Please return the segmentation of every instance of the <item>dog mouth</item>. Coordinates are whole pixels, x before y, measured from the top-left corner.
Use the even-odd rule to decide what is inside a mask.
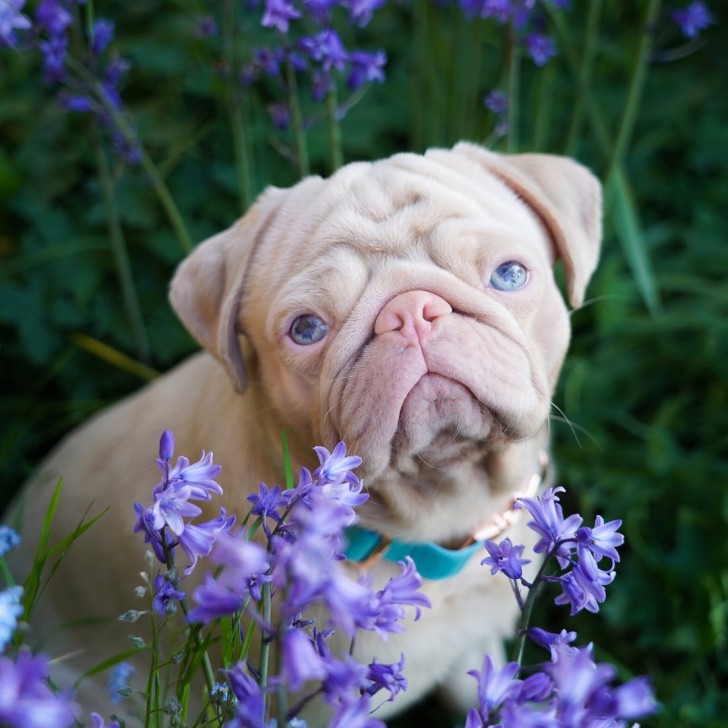
[[[392,441],[392,467],[401,472],[411,470],[414,461],[439,468],[452,464],[471,460],[481,455],[484,442],[491,440],[502,440],[503,432],[492,412],[483,405],[465,384],[440,374],[429,372],[421,377],[405,398],[401,408],[397,428]]]

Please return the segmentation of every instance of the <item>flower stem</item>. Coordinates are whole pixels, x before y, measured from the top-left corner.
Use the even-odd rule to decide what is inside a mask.
[[[67,62],[69,66],[89,88],[93,89],[95,95],[105,112],[109,114],[113,123],[126,140],[138,148],[142,167],[153,183],[153,187],[179,241],[185,255],[192,251],[193,247],[192,241],[180,212],[164,180],[138,138],[125,114],[116,107],[109,97],[107,92],[102,83],[91,74],[84,66],[70,57]]]
[[[228,75],[226,98],[230,119],[232,141],[235,158],[239,200],[241,212],[245,211],[253,200],[253,187],[251,179],[251,164],[247,134],[242,105],[244,101],[240,94],[235,74],[237,66],[238,50],[235,15],[235,3],[230,0],[225,1],[225,46],[227,59]]]
[[[110,240],[122,294],[123,305],[127,315],[135,343],[138,358],[148,365],[150,361],[150,350],[133,276],[129,255],[120,221],[109,167],[98,127],[94,123],[95,152],[99,178],[107,221]]]
[[[299,175],[303,178],[309,174],[309,168],[308,153],[303,118],[300,104],[298,96],[298,86],[296,78],[295,70],[291,61],[288,57],[285,64],[289,108],[291,115],[292,126],[294,138],[295,157],[297,161]],[[286,45],[284,35],[284,48]]]
[[[515,24],[512,22],[509,27],[508,54],[508,118],[507,151],[511,153],[517,152],[519,143],[518,136],[519,114],[520,74],[520,54],[517,40]]]
[[[266,716],[266,703],[267,699],[266,686],[268,679],[271,639],[266,630],[261,630],[260,674],[259,683],[261,690],[263,702],[263,716]],[[272,599],[270,582],[266,582],[262,588],[263,617],[267,625],[271,625]]]
[[[589,85],[597,43],[599,23],[602,14],[603,0],[590,0],[586,24],[585,36],[579,72],[579,89],[586,89]],[[584,118],[585,107],[584,102],[584,96],[582,92],[576,94],[575,104],[565,150],[565,154],[572,156],[576,153]]]
[[[341,128],[338,118],[338,98],[336,86],[336,81],[332,79],[331,86],[327,94],[326,99],[328,130],[328,135],[330,158],[331,173],[337,171],[343,164],[343,160]]]
[[[521,617],[519,621],[512,653],[511,660],[522,664],[523,655],[525,648],[525,643],[529,624],[534,604],[544,582],[543,577],[552,557],[556,554],[563,542],[558,542],[545,557],[532,583],[528,587],[528,595],[524,603],[521,596],[518,600],[521,607]],[[517,589],[516,585],[513,590]]]

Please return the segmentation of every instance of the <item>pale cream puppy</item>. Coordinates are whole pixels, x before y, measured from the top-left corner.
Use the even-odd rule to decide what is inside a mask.
[[[513,497],[540,470],[539,455],[546,446],[551,397],[569,341],[569,315],[553,277],[554,262],[563,261],[569,303],[579,306],[598,258],[601,216],[599,184],[585,168],[567,159],[548,155],[499,155],[465,142],[450,150],[432,149],[424,155],[400,154],[378,162],[348,164],[328,180],[310,176],[289,190],[269,188],[235,226],[200,245],[180,266],[171,284],[171,305],[205,350],[70,434],[42,466],[24,492],[25,519],[23,560],[27,566],[51,491],[60,476],[65,480],[54,533],[66,535],[84,515],[110,510],[72,549],[44,594],[30,635],[51,635],[44,649],[56,655],[68,653],[61,681],[128,647],[127,636],[142,628],[115,621],[62,632],[58,626],[84,617],[115,616],[143,605],[133,591],[145,566],[143,538],[132,533],[135,500],[148,505],[158,475],[153,463],[161,431],[174,429],[177,453],[195,459],[202,449],[213,449],[225,495],[210,504],[209,518],[224,504],[232,512],[244,513],[247,495],[261,482],[282,483],[281,431],[288,433],[294,467],[316,466],[313,445],[332,447],[340,440],[364,459],[360,472],[371,498],[360,510],[362,525],[391,538],[455,545],[508,510]],[[480,566],[483,551],[452,579],[426,581],[423,588],[434,607],[386,642],[366,634],[356,641],[359,658],[395,662],[404,651],[409,690],[376,714],[385,717],[439,686],[463,709],[475,702],[475,681],[465,672],[480,667],[484,651],[495,651],[514,626],[515,606],[505,579]],[[303,345],[291,339],[291,326],[301,315],[315,315],[329,327],[322,340]],[[494,270],[515,261],[528,273],[526,283],[504,291],[492,284]],[[85,682],[80,695],[96,708],[106,708],[99,684]],[[383,560],[371,567],[374,584],[383,584],[398,568]],[[517,542],[525,539],[521,522],[505,533]]]

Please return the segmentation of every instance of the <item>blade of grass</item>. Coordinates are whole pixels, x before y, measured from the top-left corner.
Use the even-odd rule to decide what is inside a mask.
[[[158,371],[144,364],[133,359],[122,352],[94,338],[80,332],[72,331],[69,335],[70,341],[77,346],[120,369],[129,373],[145,381],[150,381],[161,375]]]
[[[74,689],[77,689],[84,680],[117,665],[125,660],[135,656],[139,653],[141,648],[131,648],[123,652],[117,654],[99,663],[81,675],[74,683]]]
[[[288,490],[293,489],[295,485],[293,475],[293,471],[291,462],[289,444],[286,430],[281,431],[281,438],[282,452],[285,476],[285,486]]]
[[[617,165],[607,183],[606,194],[613,224],[636,284],[649,311],[654,315],[659,313],[661,306],[653,269],[639,221],[636,203],[630,183],[622,165]]]

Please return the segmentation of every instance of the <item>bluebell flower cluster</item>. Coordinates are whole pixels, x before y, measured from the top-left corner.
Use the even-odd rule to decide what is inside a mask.
[[[21,601],[25,590],[21,585],[11,584],[0,592],[0,653],[7,651],[9,654],[0,655],[0,725],[10,728],[62,728],[78,725],[76,718],[78,710],[69,692],[54,692],[49,683],[49,659],[43,654],[33,655],[26,647],[7,649],[16,634],[24,609]],[[0,525],[0,559],[4,559],[4,553],[20,544],[20,538],[15,530],[5,525]],[[119,728],[110,724],[107,728]],[[0,14],[0,29],[3,22]],[[3,566],[7,574],[7,565]]]
[[[462,10],[469,19],[491,19],[503,26],[511,26],[517,31],[521,44],[528,55],[537,66],[543,66],[557,54],[555,40],[544,32],[544,15],[537,0],[459,0]],[[564,9],[569,7],[569,0],[539,0],[558,8]]]
[[[275,126],[284,131],[291,122],[289,99],[291,93],[289,71],[307,80],[312,100],[319,103],[336,89],[339,77],[349,92],[355,92],[367,84],[385,81],[386,54],[383,50],[369,51],[358,49],[348,50],[334,26],[338,13],[346,13],[346,21],[350,26],[364,27],[369,24],[375,11],[384,5],[385,0],[270,0],[265,0],[260,24],[276,32],[276,39],[270,47],[254,48],[249,61],[240,72],[240,79],[246,87],[262,79],[272,79],[282,91],[283,100],[271,102],[266,108]],[[213,19],[208,17],[198,21],[198,35],[202,34],[199,28],[217,27]],[[337,113],[339,118],[344,116],[348,108],[347,102],[338,105]]]
[[[564,488],[549,488],[539,497],[517,499],[515,507],[527,510],[533,519],[527,525],[540,536],[534,549],[537,554],[544,554],[547,561],[553,556],[561,570],[560,575],[540,575],[541,580],[559,583],[563,591],[555,600],[555,604],[569,604],[572,615],[582,610],[597,612],[606,595],[605,587],[615,578],[614,566],[619,560],[617,549],[624,541],[624,536],[617,531],[622,521],[616,520],[605,523],[602,517],[598,515],[593,527],[583,526],[581,516],[574,514],[565,519],[558,494]],[[520,558],[523,551],[523,546],[514,546],[508,538],[498,544],[488,541],[485,546],[489,554],[482,563],[490,566],[493,574],[502,571],[506,576],[528,588],[533,586],[523,577],[522,566],[530,562]],[[600,566],[604,559],[608,562],[606,570]]]
[[[677,9],[672,12],[672,18],[678,25],[683,35],[689,39],[695,38],[705,29],[714,22],[713,15],[705,2],[701,0],[695,0],[683,8]]]
[[[188,458],[181,456],[173,467],[171,461],[174,450],[174,437],[172,431],[166,431],[161,435],[157,465],[162,474],[161,480],[152,491],[153,503],[146,507],[139,503],[134,504],[136,519],[133,532],[143,532],[145,543],[150,544],[157,559],[167,569],[153,579],[153,609],[161,616],[174,614],[177,604],[185,594],[178,586],[175,558],[177,546],[184,551],[189,562],[181,575],[186,576],[193,570],[199,558],[209,556],[216,541],[222,534],[229,532],[235,522],[235,516],[228,516],[224,508],[220,508],[220,515],[208,521],[194,523],[193,519],[202,514],[202,509],[192,501],[202,502],[211,500],[213,493],[220,495],[223,489],[214,479],[221,471],[221,467],[213,463],[213,454],[203,452],[199,461],[191,464]]]
[[[512,661],[499,669],[490,656],[486,656],[481,670],[469,672],[478,681],[478,705],[469,711],[464,728],[482,728],[486,727],[511,728],[617,728],[627,725],[626,721],[654,714],[657,707],[652,690],[646,678],[637,677],[622,685],[614,685],[616,670],[612,665],[595,662],[592,647],[571,647],[556,636],[551,645],[552,659],[540,666],[523,679],[518,677],[522,665]]]
[[[68,694],[54,692],[49,685],[49,659],[43,655],[33,655],[26,649],[21,649],[14,660],[7,656],[0,656],[0,725],[10,728],[64,728],[77,725],[75,717],[76,706]]]
[[[417,620],[430,601],[419,591],[422,581],[410,559],[400,564],[400,573],[376,590],[364,578],[354,579],[343,568],[344,529],[356,519],[355,509],[369,498],[354,471],[362,459],[349,454],[343,442],[330,451],[323,447],[314,448],[320,465],[312,472],[302,468],[297,485],[286,489],[261,483],[257,492],[248,496],[249,513],[240,526],[221,509],[220,517],[204,523],[193,522],[202,512],[197,504],[223,492],[215,479],[221,472],[209,453],[193,464],[181,456],[173,467],[174,438],[171,431],[165,431],[160,440],[157,464],[163,476],[152,492],[154,502],[147,507],[136,502],[134,531],[144,535],[162,569],[143,591],[151,589],[153,613],[166,620],[182,605],[191,629],[204,629],[211,640],[222,619],[231,618],[243,634],[258,632],[265,643],[277,646],[276,668],[262,667],[244,653],[237,664],[222,671],[227,683],[208,686],[210,703],[218,707],[228,726],[270,726],[265,697],[279,685],[302,696],[285,718],[290,725],[306,725],[296,714],[311,699],[319,696],[332,707],[331,726],[384,726],[370,716],[373,696],[383,694],[388,701],[407,688],[404,654],[396,663],[361,664],[354,659],[352,649],[358,630],[369,630],[385,637],[400,630],[408,609]],[[187,597],[179,582],[193,570],[201,557],[213,566],[192,594],[193,608],[187,608]],[[128,696],[128,673],[123,662],[111,678],[116,698]],[[178,546],[187,554],[189,564],[178,578],[175,555]],[[310,615],[321,606],[326,616],[315,621]],[[345,639],[337,643],[333,638],[336,632]]]
[[[470,673],[478,682],[478,705],[468,713],[466,728],[498,727],[503,728],[562,728],[569,726],[584,728],[617,728],[627,725],[625,721],[654,714],[658,707],[647,678],[636,678],[623,685],[613,685],[616,672],[613,666],[594,662],[593,646],[580,647],[571,645],[577,638],[576,632],[564,630],[553,634],[537,627],[528,627],[528,620],[538,585],[558,583],[562,589],[554,603],[570,605],[572,615],[584,609],[596,613],[606,597],[605,587],[615,578],[614,566],[619,560],[617,549],[625,540],[618,531],[621,520],[606,521],[598,515],[593,527],[585,526],[581,515],[575,514],[565,517],[558,495],[564,488],[548,488],[541,496],[517,498],[514,507],[528,512],[532,519],[526,524],[540,537],[533,550],[544,557],[534,581],[525,579],[523,567],[531,561],[523,558],[524,545],[514,545],[508,537],[498,544],[491,541],[484,543],[489,555],[480,563],[490,566],[492,574],[502,573],[511,580],[516,598],[523,614],[517,638],[522,642],[526,638],[550,652],[550,661],[527,670],[516,660],[498,669],[490,656],[486,656],[482,669]],[[554,561],[561,573],[553,574],[548,572]],[[524,599],[521,588],[525,588],[529,596]],[[605,560],[607,569],[599,567]]]
[[[33,19],[22,12],[26,0],[11,0],[0,4],[0,46],[7,45],[22,49],[34,49],[40,53],[44,81],[59,92],[58,97],[61,108],[66,111],[95,114],[104,129],[109,131],[114,148],[129,163],[138,164],[141,152],[121,100],[120,86],[130,64],[110,49],[114,36],[114,23],[106,19],[96,18],[86,36],[86,51],[80,58],[71,53],[69,39],[73,30],[75,5],[85,5],[85,0],[42,0],[36,7]],[[122,116],[125,124],[118,123]]]

